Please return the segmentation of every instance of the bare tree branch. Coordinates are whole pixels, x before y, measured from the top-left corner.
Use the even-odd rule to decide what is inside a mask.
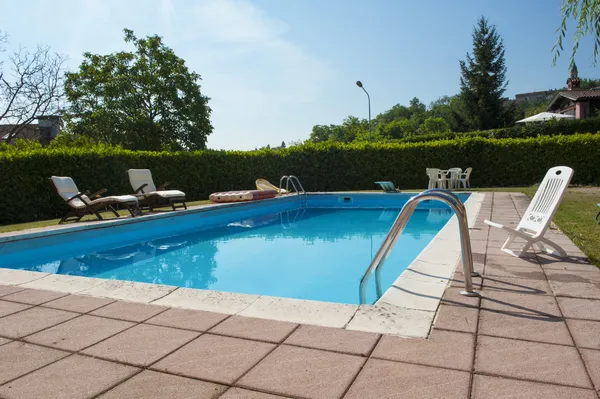
[[[32,53],[22,48],[17,49],[10,57],[7,64],[11,67],[4,71],[0,63],[0,123],[12,125],[5,140],[9,141],[40,116],[60,114],[64,99],[64,69],[66,61],[66,56],[51,52],[49,47],[38,46],[36,51]],[[0,31],[0,45],[2,42],[2,36]]]

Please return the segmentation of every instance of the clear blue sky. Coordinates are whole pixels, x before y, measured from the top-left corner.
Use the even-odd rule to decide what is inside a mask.
[[[193,70],[202,74],[202,92],[211,97],[212,121],[215,129],[208,141],[209,148],[247,149],[307,138],[314,124],[340,123],[348,114],[367,118],[366,96],[354,83],[360,79],[371,94],[373,116],[399,103],[406,104],[415,96],[426,104],[443,95],[454,95],[459,89],[459,62],[471,48],[472,27],[482,14],[495,24],[505,43],[509,83],[506,95],[513,97],[515,93],[561,87],[568,76],[569,48],[553,68],[551,50],[560,21],[560,0],[361,0],[156,0],[27,1],[27,13],[20,1],[0,0],[0,29],[9,33],[10,46],[45,44],[69,56],[69,68],[76,68],[84,51],[107,53],[127,48],[122,40],[122,28],[134,29],[136,35],[159,34]],[[582,77],[600,77],[591,60],[592,49],[589,38],[583,42],[576,60]]]

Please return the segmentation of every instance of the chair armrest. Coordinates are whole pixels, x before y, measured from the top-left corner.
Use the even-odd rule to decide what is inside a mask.
[[[144,193],[143,189],[149,184],[144,184],[142,185],[135,190],[135,194]]]
[[[101,197],[101,193],[102,194],[108,191],[106,190],[108,189],[104,188],[90,195],[89,196],[90,199],[93,200]]]
[[[68,204],[72,201],[76,199],[79,199],[87,205],[88,204],[86,200],[82,198],[82,196],[87,195],[91,194],[90,193],[89,191],[84,191],[86,192],[80,192],[76,195],[67,200],[66,203]]]
[[[161,191],[165,189],[170,183],[171,182],[166,182],[164,183],[156,189],[158,190],[156,191]]]

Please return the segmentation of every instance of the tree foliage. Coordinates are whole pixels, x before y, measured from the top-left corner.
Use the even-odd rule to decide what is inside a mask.
[[[464,103],[465,115],[475,129],[490,129],[504,126],[505,110],[503,106],[503,95],[507,86],[506,78],[505,51],[503,42],[494,25],[490,25],[485,18],[481,17],[473,31],[473,54],[466,53],[466,61],[460,61],[461,76],[460,83],[461,90],[460,95]]]
[[[421,127],[421,133],[426,134],[432,134],[445,133],[450,131],[449,125],[443,118],[439,117],[434,117],[432,116],[425,119]]]
[[[0,61],[0,123],[12,125],[11,126],[4,141],[11,142],[23,130],[40,116],[61,114],[64,97],[64,65],[67,59],[64,55],[53,53],[48,46],[38,46],[33,52],[21,47],[12,52],[6,63]],[[8,42],[6,33],[0,32],[0,52],[5,51],[5,46]]]
[[[598,53],[600,49],[600,0],[563,0],[561,7],[562,20],[561,24],[556,31],[557,39],[553,49],[554,55],[553,62],[555,65],[563,50],[563,40],[566,36],[567,32],[567,22],[572,19],[576,21],[576,26],[572,41],[573,43],[570,61],[571,67],[574,63],[574,59],[579,47],[580,39],[584,36],[588,35],[592,36],[594,46],[593,53],[594,65],[596,65]]]
[[[105,55],[86,53],[78,71],[66,75],[66,93],[71,105],[67,117],[70,129],[76,134],[89,136],[97,141],[112,144],[121,144],[124,148],[144,150],[179,149],[195,150],[205,148],[207,137],[213,130],[209,117],[211,110],[208,105],[209,98],[202,95],[199,83],[201,79],[199,74],[189,71],[184,61],[162,42],[162,38],[156,35],[138,39],[131,30],[124,29],[124,40],[134,46],[135,52],[124,51]]]

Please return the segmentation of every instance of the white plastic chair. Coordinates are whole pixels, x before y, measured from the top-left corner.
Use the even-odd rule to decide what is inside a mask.
[[[567,257],[566,252],[557,244],[543,237],[564,195],[565,191],[568,186],[573,174],[573,169],[565,166],[560,166],[549,169],[519,224],[516,229],[497,223],[487,220],[483,221],[487,224],[493,227],[502,229],[508,232],[509,236],[500,250],[520,258],[532,245],[537,245],[541,251],[556,255],[556,253],[545,248],[544,244],[555,249],[560,257]],[[525,243],[521,250],[517,252],[508,248],[517,237],[523,239]]]
[[[441,182],[441,173],[440,169],[434,168],[426,168],[426,174],[427,174],[429,178],[428,189],[439,188],[445,188],[440,186]]]
[[[457,185],[458,187],[459,189],[462,183],[463,188],[466,189],[470,188],[470,175],[472,171],[472,167],[468,167],[465,171],[461,173],[460,177],[458,179]]]
[[[449,188],[451,189],[455,189],[459,188],[459,180],[462,174],[462,169],[460,168],[452,168],[448,170],[448,171],[450,175]]]

